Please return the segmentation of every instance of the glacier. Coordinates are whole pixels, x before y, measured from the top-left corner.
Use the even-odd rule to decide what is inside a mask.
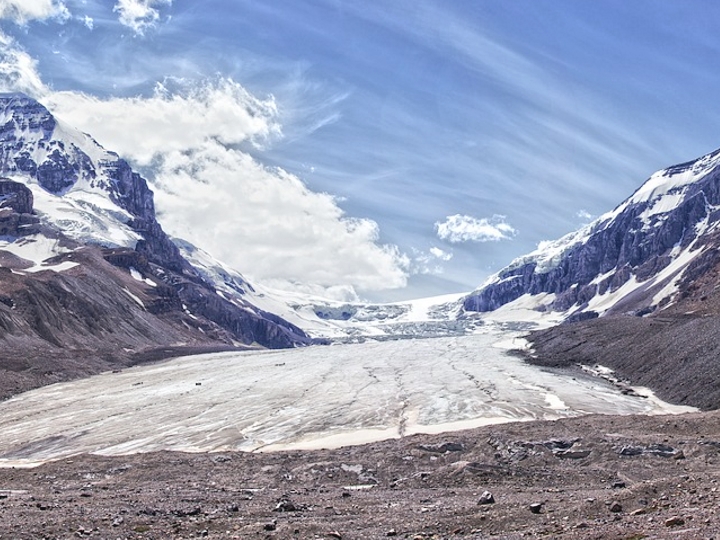
[[[645,390],[628,393],[602,379],[577,372],[558,372],[532,367],[508,352],[508,347],[524,346],[518,333],[492,330],[470,336],[360,343],[275,351],[233,352],[187,357],[37,389],[0,403],[0,466],[29,466],[86,452],[107,455],[168,450],[195,452],[238,450],[265,451],[343,446],[422,433],[434,433],[512,421],[547,420],[587,414],[652,414],[685,412],[695,409],[665,404]]]

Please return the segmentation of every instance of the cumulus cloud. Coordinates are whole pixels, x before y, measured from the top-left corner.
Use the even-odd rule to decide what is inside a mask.
[[[101,98],[77,92],[56,92],[42,82],[34,59],[0,31],[0,87],[7,91],[23,91],[39,99],[61,119],[94,137],[107,148],[129,160],[151,181],[161,224],[173,236],[185,238],[245,274],[249,278],[275,287],[325,293],[347,300],[362,292],[404,287],[414,262],[395,246],[379,243],[379,227],[375,221],[347,216],[332,195],[311,191],[301,179],[279,168],[265,167],[250,155],[249,148],[265,145],[282,136],[274,98],[258,99],[233,80],[225,78],[192,82],[167,79],[148,97]]]
[[[156,85],[153,95],[146,97],[100,99],[90,95],[73,92],[57,92],[45,97],[44,101],[48,106],[109,145],[121,155],[131,156],[134,162],[142,166],[149,166],[159,155],[200,147],[213,140],[223,146],[236,146],[245,143],[260,145],[282,134],[277,121],[277,107],[273,98],[262,100],[254,97],[239,84],[231,79],[219,78],[211,81],[192,82],[170,79]]]
[[[500,215],[495,215],[491,218],[476,218],[471,216],[458,214],[446,217],[445,222],[436,222],[435,227],[438,238],[453,243],[457,243],[470,241],[477,242],[482,242],[497,241],[509,239],[516,235],[517,231],[509,224],[505,221],[507,217]]]
[[[10,20],[20,25],[24,25],[31,20],[43,20],[51,18],[56,18],[64,21],[70,17],[70,13],[63,0],[0,0],[0,19]]]
[[[60,117],[94,136],[103,144],[142,168],[151,180],[162,225],[170,234],[189,240],[254,279],[278,287],[329,292],[336,296],[351,297],[358,291],[380,290],[405,286],[411,261],[394,246],[379,244],[379,227],[374,221],[346,216],[332,195],[312,191],[297,177],[282,169],[263,166],[249,154],[247,145],[263,145],[281,135],[277,120],[277,108],[273,98],[257,99],[235,81],[222,78],[203,82],[166,81],[149,97],[103,99],[75,92],[48,93],[43,100]]]
[[[160,17],[159,7],[164,6],[168,6],[172,4],[172,0],[118,0],[113,9],[119,16],[120,23],[132,29],[136,35],[143,35],[147,29],[156,25]]]

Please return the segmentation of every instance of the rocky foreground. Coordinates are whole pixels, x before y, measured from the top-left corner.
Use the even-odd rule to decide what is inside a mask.
[[[516,423],[442,435],[418,436],[334,450],[257,454],[235,453],[199,454],[161,453],[116,457],[80,456],[30,469],[0,469],[0,539],[76,538],[135,539],[194,538],[341,539],[404,538],[419,539],[492,538],[712,538],[720,534],[720,412],[678,416],[634,417],[595,416],[551,422]]]

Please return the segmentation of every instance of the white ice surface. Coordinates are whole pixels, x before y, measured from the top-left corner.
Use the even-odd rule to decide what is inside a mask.
[[[593,377],[557,374],[528,365],[492,344],[513,337],[506,332],[461,337],[376,342],[274,351],[214,354],[182,358],[155,365],[139,367],[73,382],[56,384],[16,396],[0,404],[0,466],[22,466],[81,453],[120,454],[160,450],[203,451],[237,450],[254,451],[337,446],[394,437],[419,432],[437,432],[516,420],[553,419],[589,413],[618,414],[680,412],[689,410],[621,394],[614,386]]]

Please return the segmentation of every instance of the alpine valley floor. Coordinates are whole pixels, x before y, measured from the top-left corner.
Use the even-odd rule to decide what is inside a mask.
[[[647,398],[576,370],[554,370],[528,365],[517,355],[508,354],[507,348],[525,343],[512,332],[490,331],[480,334],[456,337],[383,341],[271,351],[230,352],[191,356],[47,386],[19,395],[0,404],[0,466],[20,466],[87,453],[110,455],[167,450],[198,452],[235,450],[258,451],[336,447],[420,433],[435,433],[517,420],[555,419],[586,414],[654,414],[691,411],[695,409],[668,405],[645,391]]]
[[[497,425],[446,434],[413,436],[339,449],[261,453],[233,452],[209,453],[164,452],[118,456],[84,455],[52,462],[35,468],[0,468],[0,535],[3,539],[74,538],[134,539],[201,538],[230,539],[375,539],[393,537],[411,539],[560,538],[564,539],[717,538],[720,533],[720,414],[712,412],[669,416],[587,416],[578,418]],[[486,490],[495,502],[479,505]]]

